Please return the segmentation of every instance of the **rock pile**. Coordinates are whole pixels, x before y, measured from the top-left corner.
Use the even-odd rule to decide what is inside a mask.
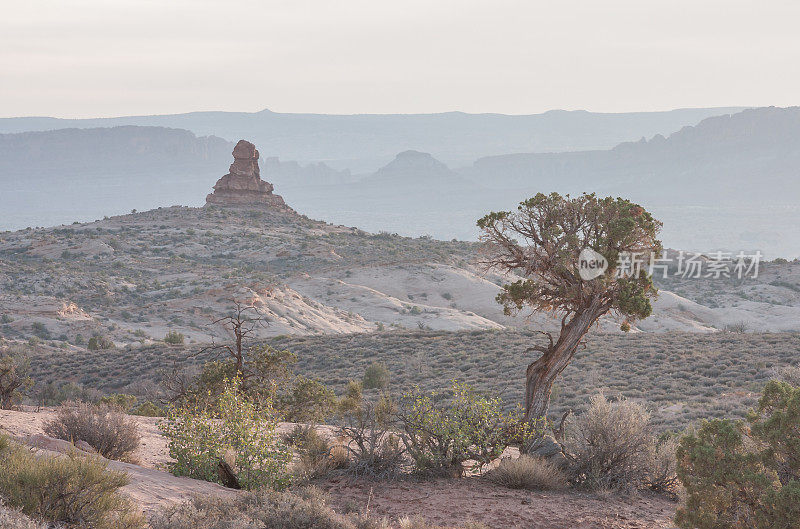
[[[285,211],[291,211],[280,195],[273,194],[273,185],[268,182],[261,180],[258,162],[259,152],[252,143],[241,139],[234,148],[233,153],[234,160],[229,169],[229,173],[219,179],[213,187],[214,191],[206,197],[206,205],[239,206],[266,206]]]

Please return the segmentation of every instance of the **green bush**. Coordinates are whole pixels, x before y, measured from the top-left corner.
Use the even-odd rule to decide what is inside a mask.
[[[342,515],[335,512],[328,506],[326,497],[316,489],[310,488],[293,493],[262,490],[252,493],[241,494],[232,499],[206,498],[198,497],[184,504],[163,509],[150,520],[151,529],[231,529],[235,528],[282,529],[382,529],[386,527],[378,521],[357,515]]]
[[[21,403],[22,399],[32,384],[32,380],[28,375],[30,368],[30,362],[27,356],[23,353],[11,351],[0,351],[0,409],[13,409]]]
[[[137,399],[135,396],[127,394],[113,394],[100,398],[99,403],[114,407],[124,412],[128,411],[136,405]]]
[[[478,396],[472,389],[463,384],[452,383],[453,398],[447,403],[438,393],[423,394],[418,389],[405,394],[401,400],[400,408],[397,415],[401,432],[400,437],[418,472],[454,476],[463,474],[465,462],[472,461],[474,469],[479,469],[499,456],[507,445],[507,424],[510,418],[503,413],[501,401]]]
[[[44,431],[47,435],[72,442],[84,441],[96,450],[103,456],[110,459],[121,460],[129,459],[139,446],[140,440],[137,424],[115,408],[104,404],[96,405],[85,403],[66,403],[57,410],[55,417],[44,425]]]
[[[390,373],[387,367],[382,363],[372,363],[365,371],[362,383],[364,389],[381,389],[388,386],[390,379]]]
[[[750,414],[746,423],[727,420],[711,420],[704,423],[698,432],[683,436],[678,447],[678,475],[686,490],[686,502],[677,510],[676,523],[682,528],[713,529],[788,529],[800,526],[800,388],[779,381],[770,381],[766,386],[756,409]]]
[[[98,350],[103,350],[110,349],[115,347],[113,341],[101,335],[96,335],[89,339],[87,346],[88,349],[93,351]]]
[[[133,409],[131,412],[133,415],[149,417],[163,417],[165,414],[163,409],[157,405],[150,401],[146,401]]]
[[[169,464],[173,474],[216,482],[222,482],[217,469],[221,461],[227,462],[237,475],[240,485],[247,490],[265,486],[281,489],[289,483],[286,468],[291,458],[291,451],[280,441],[276,432],[278,419],[269,399],[259,401],[258,406],[247,398],[240,388],[240,381],[235,379],[224,384],[224,389],[213,405],[203,406],[184,404],[170,409],[160,426],[168,441],[170,455],[175,461]]]
[[[294,422],[317,423],[325,419],[333,412],[335,404],[335,393],[317,380],[297,375],[292,383],[290,391],[277,395],[277,405],[285,421]]]
[[[134,505],[118,492],[119,488],[127,484],[128,479],[125,473],[108,470],[106,462],[96,457],[84,457],[73,454],[52,457],[46,456],[39,457],[28,449],[11,443],[4,438],[0,438],[0,494],[7,504],[34,518],[61,524],[78,529],[139,529],[144,527],[144,521]]]
[[[174,345],[178,345],[183,344],[185,340],[185,336],[181,333],[176,331],[169,331],[164,338],[164,342],[168,344]]]

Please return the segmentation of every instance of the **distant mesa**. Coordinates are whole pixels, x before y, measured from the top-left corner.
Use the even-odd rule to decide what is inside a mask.
[[[231,206],[265,206],[284,211],[291,211],[280,195],[273,194],[273,185],[268,182],[261,180],[258,162],[259,153],[254,144],[244,140],[240,140],[233,149],[234,162],[229,169],[229,173],[220,178],[213,187],[214,191],[206,197],[206,205]]]

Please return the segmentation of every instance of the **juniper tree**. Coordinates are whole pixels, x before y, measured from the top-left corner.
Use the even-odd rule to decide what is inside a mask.
[[[599,198],[590,193],[574,198],[553,193],[548,196],[541,193],[520,203],[516,211],[492,212],[478,221],[484,248],[484,264],[488,267],[520,278],[503,286],[497,298],[507,315],[514,315],[526,309],[536,312],[552,313],[560,317],[560,330],[557,336],[540,330],[548,343],[531,345],[525,352],[540,353],[526,368],[524,421],[538,422],[546,418],[553,382],[571,361],[590,328],[604,315],[611,312],[624,318],[623,331],[634,321],[649,316],[652,311],[650,299],[657,294],[647,270],[651,254],[661,252],[661,244],[657,237],[661,224],[640,206],[622,198]],[[609,268],[598,277],[588,280],[582,278],[577,267],[580,253],[588,248],[603,256]],[[638,256],[644,266],[625,274],[618,274],[618,263],[627,256]]]

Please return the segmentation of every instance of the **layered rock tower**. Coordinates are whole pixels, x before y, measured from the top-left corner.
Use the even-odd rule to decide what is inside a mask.
[[[213,187],[214,191],[206,197],[206,205],[233,206],[265,206],[284,211],[291,211],[280,195],[273,194],[273,185],[268,182],[261,180],[258,162],[259,153],[254,144],[244,140],[239,140],[232,152],[234,160],[229,169],[229,173],[220,178]]]

